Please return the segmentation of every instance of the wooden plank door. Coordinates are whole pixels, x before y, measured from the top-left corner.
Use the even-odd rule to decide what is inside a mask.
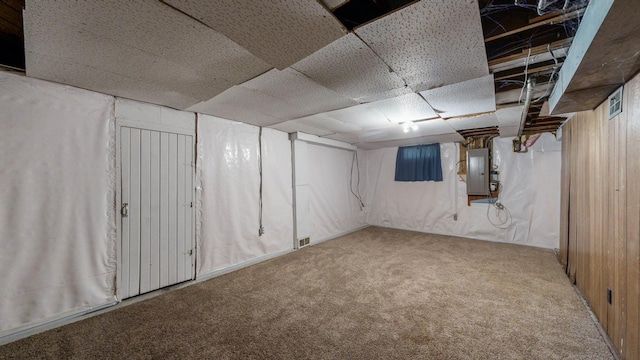
[[[120,127],[121,172],[120,183],[121,195],[121,276],[119,290],[122,299],[152,291],[160,288],[192,279],[194,275],[193,186],[193,136],[127,127]]]

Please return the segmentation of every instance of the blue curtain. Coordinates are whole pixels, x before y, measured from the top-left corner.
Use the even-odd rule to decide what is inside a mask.
[[[440,143],[434,144],[403,147],[398,148],[396,162],[395,181],[443,181],[440,152]]]

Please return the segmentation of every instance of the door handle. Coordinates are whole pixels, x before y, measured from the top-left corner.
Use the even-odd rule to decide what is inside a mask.
[[[127,203],[125,203],[122,205],[121,212],[122,217],[128,217],[128,208],[129,204]]]

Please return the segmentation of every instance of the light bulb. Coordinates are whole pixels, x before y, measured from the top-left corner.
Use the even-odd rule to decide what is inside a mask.
[[[403,127],[403,131],[404,133],[408,133],[410,130],[410,128],[408,127]]]
[[[414,123],[411,127],[411,128],[413,131],[417,131],[418,130],[418,126],[415,124]]]

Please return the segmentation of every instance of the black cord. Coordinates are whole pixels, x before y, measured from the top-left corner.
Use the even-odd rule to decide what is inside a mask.
[[[259,126],[259,150],[258,154],[259,160],[259,179],[260,177],[259,186],[259,236],[262,236],[264,234],[263,219],[263,183],[262,160],[262,132],[263,128]]]
[[[360,193],[360,186],[359,188],[360,182],[359,163],[357,150],[354,151],[356,160],[357,182],[357,184],[356,191],[358,195],[358,199],[359,199],[362,206],[364,209],[364,203],[363,205],[362,197]]]
[[[361,198],[359,191],[360,176],[359,173],[359,164],[357,156],[357,150],[354,150],[354,154],[353,154],[351,167],[350,178],[350,191],[359,202],[361,209],[365,207]],[[354,162],[356,165],[356,169],[358,173],[357,176],[357,190],[356,188],[357,194],[356,194],[353,189],[353,178]]]

